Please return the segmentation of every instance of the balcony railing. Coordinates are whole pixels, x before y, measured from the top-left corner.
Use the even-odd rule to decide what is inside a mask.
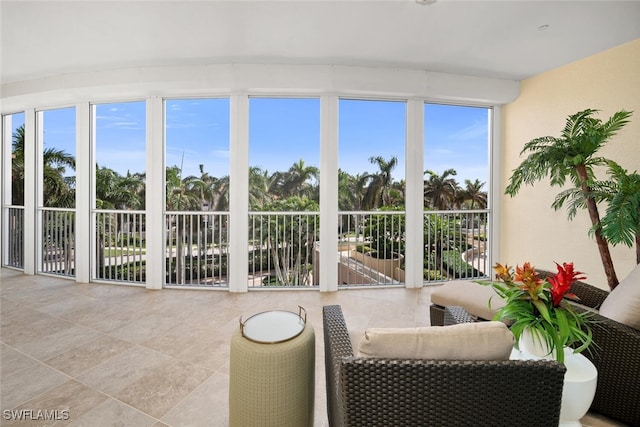
[[[10,206],[5,209],[7,218],[6,225],[6,241],[2,243],[6,245],[6,256],[4,261],[8,267],[23,269],[24,267],[24,206]]]
[[[113,281],[130,284],[141,284],[145,283],[146,245],[145,239],[146,217],[144,211],[102,210],[96,210],[95,214],[96,234],[96,261],[94,278],[100,280]]]
[[[249,266],[248,287],[310,287],[319,285],[317,271],[313,271],[314,247],[319,238],[319,212],[250,212],[249,217]]]
[[[165,285],[172,286],[221,287],[228,287],[229,229],[229,213],[217,212],[170,212],[165,215],[166,233],[166,276]]]
[[[40,208],[41,228],[41,239],[42,249],[40,267],[40,272],[65,276],[74,276],[75,272],[75,210],[59,208]]]
[[[457,279],[467,279],[485,277],[490,271],[488,252],[488,218],[489,212],[485,210],[461,210],[457,211],[424,211],[424,282],[430,282]]]
[[[250,212],[248,220],[248,246],[247,284],[251,288],[288,287],[318,288],[320,282],[321,264],[319,247],[320,217],[319,212]],[[402,285],[405,281],[405,211],[343,211],[338,214],[338,241],[334,243],[338,270],[339,287],[359,286]],[[166,212],[165,217],[165,286],[223,288],[229,287],[229,244],[231,237],[228,212]],[[461,210],[457,211],[425,211],[423,217],[424,250],[423,263],[423,281],[428,282],[485,277],[490,270],[488,255],[488,210]],[[144,211],[96,210],[94,214],[95,228],[95,261],[93,279],[132,284],[144,284],[146,273],[146,217]],[[75,211],[66,209],[43,207],[40,211],[42,248],[40,271],[53,274],[73,276],[75,272]],[[18,268],[23,268],[24,208],[11,206],[7,210],[6,265]]]
[[[344,211],[339,213],[338,271],[338,286],[399,285],[404,282],[404,252],[405,230],[405,213],[400,211],[382,211],[370,212],[354,211],[350,212]]]

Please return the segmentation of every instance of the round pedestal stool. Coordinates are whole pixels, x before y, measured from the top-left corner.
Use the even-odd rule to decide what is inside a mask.
[[[283,427],[287,426],[296,427],[312,426],[314,414],[315,368],[315,334],[313,329],[300,314],[284,311],[270,311],[252,316],[235,331],[231,339],[230,358],[229,419],[230,427],[263,427],[272,426]]]

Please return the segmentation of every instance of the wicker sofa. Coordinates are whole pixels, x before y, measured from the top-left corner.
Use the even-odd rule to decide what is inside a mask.
[[[594,314],[593,340],[597,347],[583,353],[598,368],[598,383],[595,396],[590,410],[633,426],[640,426],[640,331],[600,315]],[[596,311],[608,295],[606,291],[578,280],[570,289],[579,299],[578,308],[587,307]],[[440,325],[481,320],[468,315],[462,307],[443,307],[432,305],[430,309],[432,325]],[[539,271],[543,278],[549,272]]]
[[[558,425],[565,367],[554,361],[452,361],[380,359],[355,357],[341,305],[323,306],[323,323],[328,419],[331,427],[357,426],[546,426]],[[522,395],[536,396],[534,405]]]

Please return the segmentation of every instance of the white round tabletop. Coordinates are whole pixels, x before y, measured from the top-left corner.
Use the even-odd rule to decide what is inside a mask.
[[[242,333],[244,337],[254,342],[263,343],[274,344],[292,339],[301,334],[305,326],[305,320],[298,314],[287,311],[270,311],[256,314],[248,318],[242,325]]]

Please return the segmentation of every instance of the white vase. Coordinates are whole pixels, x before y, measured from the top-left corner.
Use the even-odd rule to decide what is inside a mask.
[[[525,328],[522,333],[518,341],[519,349],[540,358],[556,360],[556,350],[550,351],[546,341],[543,336],[529,328]]]
[[[571,348],[565,346],[564,351],[565,357],[564,364],[567,369],[564,380],[559,427],[581,427],[580,420],[587,412],[594,398],[597,384],[597,371],[594,365],[582,354],[574,353]],[[512,351],[511,358],[524,360],[533,359],[543,359],[556,360],[555,350],[550,352],[543,338],[526,328],[518,341],[519,350]]]

